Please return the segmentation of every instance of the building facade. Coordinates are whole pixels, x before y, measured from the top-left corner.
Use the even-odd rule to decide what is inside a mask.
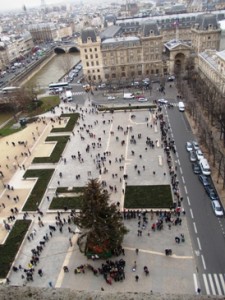
[[[218,52],[215,50],[205,50],[205,51],[199,54],[198,57],[197,70],[200,76],[205,79],[205,78],[210,82],[219,90],[221,94],[225,95],[225,50]]]
[[[199,53],[207,49],[212,49],[219,50],[219,44],[221,31],[217,22],[217,18],[215,14],[203,14],[198,15],[192,28],[183,27],[182,32],[182,36],[178,20],[172,25],[164,27],[154,20],[147,20],[141,23],[137,22],[129,23],[125,25],[123,22],[118,25],[109,27],[103,32],[99,34],[92,29],[82,31],[81,36],[78,42],[80,48],[81,58],[84,68],[83,72],[85,77],[89,80],[95,82],[118,81],[137,80],[176,73],[177,71],[181,72],[185,72],[190,57],[197,56]],[[93,55],[92,51],[96,52],[97,57]]]

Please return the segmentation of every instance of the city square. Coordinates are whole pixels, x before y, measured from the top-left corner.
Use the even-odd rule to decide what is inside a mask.
[[[54,168],[53,175],[39,207],[40,211],[44,213],[42,220],[45,226],[38,228],[38,212],[29,213],[29,218],[33,221],[13,265],[17,267],[21,265],[24,269],[28,265],[32,249],[45,234],[49,232],[49,226],[54,225],[57,212],[49,210],[49,206],[58,186],[85,186],[89,178],[96,178],[118,188],[110,194],[110,200],[113,204],[119,202],[121,212],[124,208],[124,196],[125,182],[123,178],[124,174],[128,174],[127,185],[143,185],[170,184],[170,178],[165,154],[161,144],[160,130],[155,117],[155,112],[151,112],[147,109],[129,111],[109,112],[97,112],[87,99],[84,107],[77,107],[81,116],[70,137],[59,163],[54,165],[48,164],[30,164],[34,156],[50,156],[53,145],[44,142],[47,136],[52,128],[52,122],[48,120],[43,128],[40,121],[38,130],[34,131],[34,124],[28,125],[26,129],[32,138],[31,153],[24,162],[27,169],[41,169]],[[46,287],[50,282],[55,287],[66,287],[91,291],[102,289],[106,290],[131,291],[160,292],[173,293],[174,289],[180,289],[179,293],[189,294],[195,292],[197,281],[193,282],[194,265],[193,254],[185,217],[182,217],[182,225],[169,227],[165,225],[162,232],[152,231],[150,226],[156,221],[157,215],[150,223],[150,213],[148,217],[149,223],[141,238],[137,236],[137,219],[125,220],[125,224],[130,232],[125,236],[124,245],[126,266],[125,270],[126,278],[122,283],[113,283],[112,286],[105,283],[101,275],[97,277],[90,272],[83,274],[74,274],[74,269],[80,265],[89,263],[97,267],[101,264],[99,260],[91,261],[80,253],[76,242],[80,231],[73,225],[73,235],[68,230],[68,223],[63,227],[63,233],[53,231],[53,238],[46,244],[40,259],[40,263],[37,268],[42,268],[44,276],[40,277],[36,272],[34,276],[34,281],[25,283],[21,270],[16,272],[12,270],[8,276],[12,285],[22,285]],[[14,191],[9,193],[21,194],[20,200],[16,205],[22,208],[35,181],[31,180],[27,181],[22,178],[24,170],[18,169],[7,183],[14,187]],[[106,172],[101,175],[96,167],[96,154],[110,151],[105,164]],[[147,148],[145,142],[147,137],[151,138],[157,146],[153,149]],[[174,238],[183,233],[185,237],[185,243],[176,244]],[[11,136],[2,141],[7,154],[7,147],[14,147],[8,144],[12,143]],[[173,248],[173,255],[169,258],[165,254],[165,248]],[[150,277],[145,277],[143,269],[146,264],[150,270]],[[91,146],[89,154],[85,151],[87,144],[97,143],[95,147]],[[132,134],[137,140],[137,144],[133,145],[129,142]],[[136,285],[129,284],[135,280],[136,273],[141,278]],[[56,108],[54,117],[62,113],[62,108]],[[63,112],[68,112],[67,104],[62,104]],[[133,272],[132,267],[135,260],[137,264],[137,270]],[[2,199],[6,200],[7,191],[2,191]],[[64,273],[63,266],[68,266],[70,273]],[[78,150],[81,154],[83,160],[78,160],[77,155]],[[36,234],[30,240],[26,239],[32,232]],[[69,214],[62,211],[62,215],[66,220]],[[22,218],[24,212],[20,211],[18,218]],[[6,208],[1,210],[2,215],[7,212]],[[44,118],[53,117],[49,112]],[[136,254],[135,249],[139,249],[139,255]],[[77,159],[72,159],[71,155],[75,155]],[[174,280],[174,276],[178,276],[179,280]],[[180,286],[173,286],[177,281]],[[14,167],[12,163],[8,172]],[[192,279],[189,281],[184,279],[188,277]],[[84,130],[85,125],[90,131]],[[141,133],[141,139],[136,137]],[[120,144],[125,139],[125,145]],[[69,238],[71,238],[72,246],[70,245]],[[135,114],[135,119],[130,117]],[[57,122],[53,126],[58,127]],[[62,177],[58,177],[61,171]],[[128,133],[124,132],[129,128]],[[16,141],[15,136],[12,141]],[[137,165],[137,170],[133,167]],[[5,176],[8,176],[7,170]],[[79,179],[75,178],[80,175]]]

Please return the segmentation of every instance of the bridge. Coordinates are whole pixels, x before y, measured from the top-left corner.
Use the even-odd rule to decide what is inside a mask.
[[[69,53],[80,52],[79,47],[79,45],[75,42],[65,42],[67,41],[63,42],[64,41],[57,43],[58,44],[54,47],[54,51],[56,54]]]

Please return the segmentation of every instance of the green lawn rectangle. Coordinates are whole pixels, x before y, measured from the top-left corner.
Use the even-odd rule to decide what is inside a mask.
[[[46,142],[55,141],[57,142],[50,156],[46,157],[35,157],[32,162],[33,163],[55,163],[59,161],[62,154],[69,139],[69,136],[49,136],[51,137],[47,137]]]
[[[14,260],[23,240],[26,233],[31,223],[31,220],[17,220],[14,225],[7,239],[3,245],[0,245],[0,278],[3,278],[2,279],[6,277],[9,271]]]
[[[70,119],[69,120],[66,126],[67,127],[57,127],[52,129],[51,131],[52,133],[57,132],[68,132],[73,131],[75,125],[79,117],[79,114],[78,113],[75,113],[71,114],[62,114],[61,116],[62,118],[66,117]]]
[[[52,210],[60,210],[65,208],[66,207],[68,209],[81,209],[81,205],[82,201],[81,197],[54,197],[51,202],[49,209]]]
[[[141,208],[148,209],[166,209],[171,207],[173,203],[173,200],[170,185],[153,185],[149,186],[127,186],[125,191],[125,195],[124,208],[131,209],[137,209],[135,208],[143,209]]]
[[[23,211],[36,211],[41,201],[50,180],[54,171],[54,169],[43,169],[35,170],[37,169],[33,169],[31,170],[27,170],[25,174],[24,173],[24,178],[38,178],[37,182],[32,190],[30,195],[27,200],[23,208]]]
[[[80,209],[81,207],[82,200],[82,196],[84,189],[84,187],[74,187],[70,189],[69,187],[58,187],[56,191],[57,197],[54,197],[51,202],[49,209],[51,210],[64,209],[65,207],[68,209]],[[78,195],[67,195],[73,193]]]

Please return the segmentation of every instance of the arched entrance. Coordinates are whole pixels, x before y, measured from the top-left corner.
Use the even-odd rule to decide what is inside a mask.
[[[175,56],[174,63],[174,74],[180,74],[184,72],[185,68],[185,55],[183,53],[179,53]]]
[[[76,53],[80,52],[78,48],[76,47],[71,47],[68,51],[68,53]]]
[[[55,53],[58,54],[62,54],[67,52],[63,49],[59,47],[56,47],[54,50]]]

